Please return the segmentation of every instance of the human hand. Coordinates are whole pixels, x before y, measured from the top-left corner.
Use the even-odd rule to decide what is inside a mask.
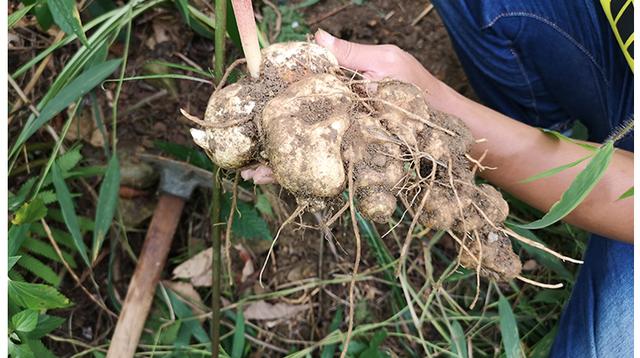
[[[359,72],[366,78],[373,80],[394,79],[409,83],[413,83],[428,93],[434,93],[442,83],[430,73],[410,54],[394,45],[368,45],[355,43],[339,39],[320,29],[315,34],[315,42],[332,52],[341,66]]]
[[[241,177],[245,180],[253,180],[255,184],[269,184],[275,182],[272,170],[268,167],[261,164],[252,166],[241,169]]]

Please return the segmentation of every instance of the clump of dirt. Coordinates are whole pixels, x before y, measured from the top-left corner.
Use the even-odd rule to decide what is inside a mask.
[[[397,197],[411,203],[410,208],[423,226],[453,232],[464,238],[477,236],[501,225],[508,215],[508,206],[498,191],[487,185],[476,186],[468,152],[475,139],[461,120],[429,108],[421,90],[413,85],[393,80],[376,81],[377,89],[369,94],[359,89],[365,79],[354,80],[342,72],[334,56],[324,48],[309,42],[289,42],[270,46],[262,51],[263,60],[262,75],[256,79],[244,79],[213,93],[207,106],[204,120],[189,117],[203,128],[190,130],[194,139],[220,168],[233,170],[259,162],[270,166],[279,184],[295,196],[298,206],[294,217],[306,210],[313,212],[326,208],[327,204],[341,199],[343,191],[348,190],[355,194],[357,209],[367,218],[382,223],[390,221],[397,206]],[[508,244],[500,247],[510,252],[498,255],[517,260]],[[510,273],[515,264],[508,263],[504,269]],[[501,272],[499,267],[494,265],[490,272]],[[506,273],[497,277],[512,277]]]

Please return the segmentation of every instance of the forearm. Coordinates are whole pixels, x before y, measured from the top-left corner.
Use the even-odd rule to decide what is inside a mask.
[[[435,108],[452,114],[462,119],[470,128],[475,138],[487,140],[474,145],[471,155],[478,159],[486,150],[487,154],[482,163],[486,166],[498,168],[494,170],[486,170],[480,173],[484,178],[539,210],[547,211],[561,196],[588,161],[550,177],[541,179],[528,183],[521,183],[522,180],[549,169],[572,162],[589,155],[590,151],[578,145],[556,139],[544,134],[538,129],[514,120],[464,97],[439,81],[437,85],[432,84],[426,100]],[[619,196],[633,185],[633,154],[619,149],[614,152],[610,166],[600,182],[581,204],[570,214],[564,220],[579,227],[604,236],[627,242],[633,242],[633,199],[618,200]]]

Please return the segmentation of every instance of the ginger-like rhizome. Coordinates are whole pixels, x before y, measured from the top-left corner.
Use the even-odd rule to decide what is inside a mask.
[[[499,280],[509,280],[518,276],[522,265],[502,227],[508,213],[508,206],[499,192],[487,184],[476,185],[468,152],[475,139],[461,120],[429,108],[420,89],[413,85],[391,80],[368,83],[341,69],[333,54],[312,42],[277,43],[262,50],[262,66],[258,80],[244,78],[213,93],[209,101],[203,121],[198,121],[201,129],[191,129],[194,141],[223,169],[235,170],[259,162],[271,167],[277,182],[295,196],[300,209],[315,211],[342,200],[342,193],[350,187],[358,210],[364,217],[379,222],[388,222],[396,210],[398,197],[415,220],[426,227],[447,231],[459,242],[461,264],[472,269],[478,269],[482,275]]]

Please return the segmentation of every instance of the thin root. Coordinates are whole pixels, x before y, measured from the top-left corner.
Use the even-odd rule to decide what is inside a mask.
[[[268,263],[269,259],[273,254],[273,250],[276,243],[284,227],[292,221],[306,209],[307,205],[308,204],[304,204],[297,207],[295,211],[285,220],[278,230],[276,235],[273,240],[270,246],[267,256],[259,274],[259,283],[261,287],[264,287],[262,279],[263,274],[266,267]]]
[[[230,286],[233,286],[233,278],[231,262],[231,254],[230,256],[231,249],[232,227],[236,209],[237,205],[238,185],[240,173],[236,172],[232,188],[232,197],[231,208],[229,213],[229,217],[227,221],[225,236],[225,257],[227,266],[227,270],[229,277],[229,282]]]
[[[559,253],[548,248],[542,244],[538,242],[528,239],[516,233],[510,229],[505,228],[498,229],[508,235],[524,243],[537,248],[546,252],[564,261],[567,261],[578,264],[583,264],[584,261],[571,258],[563,255]]]
[[[181,108],[180,111],[182,115],[192,122],[193,122],[204,128],[225,128],[234,126],[242,124],[251,121],[251,118],[243,118],[238,120],[230,121],[222,123],[214,123],[203,120],[187,112]]]
[[[350,213],[356,244],[356,254],[353,271],[350,283],[349,292],[349,311],[348,328],[343,348],[339,357],[344,358],[348,349],[353,329],[353,325],[355,309],[354,296],[356,278],[360,262],[361,248],[361,240],[359,232],[358,224],[356,220],[355,209],[353,198],[353,165],[350,161],[348,169],[348,180],[349,202]]]
[[[563,283],[551,284],[547,284],[543,283],[523,277],[524,276],[517,275],[516,278],[526,283],[539,287],[553,289],[558,289],[563,287]]]
[[[472,302],[469,307],[469,309],[473,309],[475,306],[479,298],[480,290],[480,275],[482,264],[482,244],[481,244],[479,235],[477,231],[478,230],[474,230],[474,235],[476,239],[477,244],[479,253],[479,258],[478,263],[476,269],[476,290],[474,298]]]

